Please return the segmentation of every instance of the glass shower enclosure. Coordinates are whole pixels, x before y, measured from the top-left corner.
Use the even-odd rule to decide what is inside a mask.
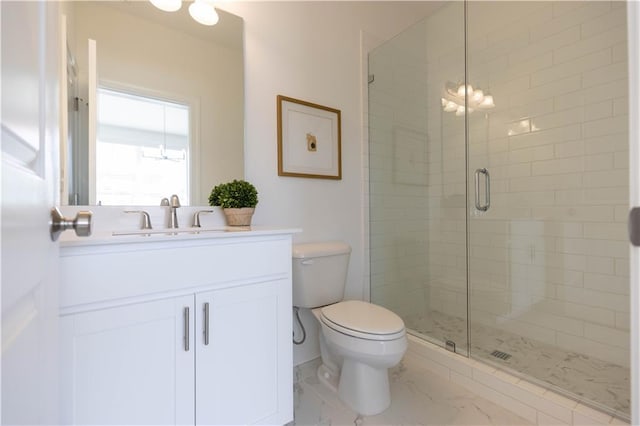
[[[433,14],[369,53],[369,143],[371,300],[400,314],[413,335],[506,370],[620,417],[629,417],[629,250],[625,232],[628,207],[628,175],[626,13],[624,2],[447,2]]]

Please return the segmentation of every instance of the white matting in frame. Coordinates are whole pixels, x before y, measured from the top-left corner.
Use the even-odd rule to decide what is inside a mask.
[[[278,175],[283,176],[288,176],[333,179],[341,179],[341,114],[339,110],[279,95],[277,99],[278,115]]]

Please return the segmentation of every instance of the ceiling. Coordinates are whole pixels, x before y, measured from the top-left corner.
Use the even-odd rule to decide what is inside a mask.
[[[124,12],[131,14],[183,32],[202,39],[220,44],[233,49],[242,49],[242,37],[237,36],[243,34],[243,20],[239,17],[217,8],[216,9],[219,15],[219,22],[213,26],[209,26],[201,25],[191,18],[188,12],[188,6],[191,2],[184,1],[181,9],[176,12],[165,12],[158,9],[149,2],[144,0],[121,0],[119,1],[108,1],[103,3]]]

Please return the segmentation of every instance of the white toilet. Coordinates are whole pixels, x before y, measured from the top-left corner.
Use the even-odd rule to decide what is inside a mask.
[[[302,308],[310,308],[321,325],[320,344],[322,363],[318,370],[318,379],[339,394],[339,398],[361,415],[373,415],[384,411],[390,404],[388,369],[399,363],[408,347],[404,323],[398,315],[380,306],[358,300],[342,301],[343,297],[351,248],[343,242],[315,243],[293,245],[293,305]]]

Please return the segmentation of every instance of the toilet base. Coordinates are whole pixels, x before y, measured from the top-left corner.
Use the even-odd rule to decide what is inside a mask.
[[[375,415],[380,413],[387,409],[390,405],[390,394],[388,374],[388,368],[377,369],[365,364],[349,359],[345,359],[342,368],[338,388],[339,397],[361,415]]]
[[[390,404],[390,396],[388,374],[388,369],[377,369],[365,364],[351,360],[345,359],[339,375],[323,364],[318,367],[317,376],[320,382],[338,394],[339,398],[360,415],[376,415],[387,409]]]
[[[328,387],[332,391],[337,393],[338,391],[339,380],[339,376],[333,372],[326,366],[322,363],[317,370],[317,377],[321,383]]]

